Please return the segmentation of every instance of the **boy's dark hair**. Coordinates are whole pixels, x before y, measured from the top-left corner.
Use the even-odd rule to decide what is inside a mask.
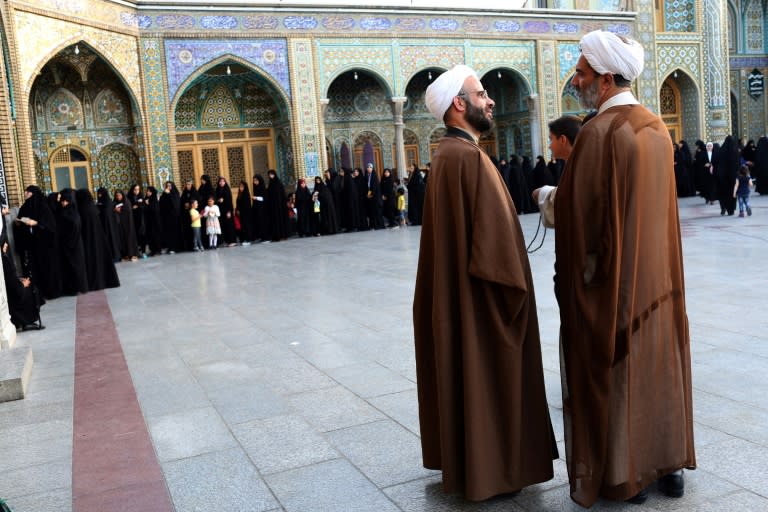
[[[396,192],[398,196],[399,195],[404,195],[405,193],[405,192],[404,188],[398,188]]]
[[[748,176],[750,174],[749,167],[746,165],[742,165],[739,170],[740,175],[744,176]]]
[[[572,146],[573,145],[576,137],[582,125],[582,120],[575,116],[566,115],[552,121],[548,125],[550,132],[557,137],[564,135]]]

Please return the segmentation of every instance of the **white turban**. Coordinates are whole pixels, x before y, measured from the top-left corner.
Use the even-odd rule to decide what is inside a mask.
[[[610,32],[597,30],[584,35],[580,42],[581,51],[592,68],[600,74],[614,74],[619,75],[630,81],[635,80],[643,70],[644,64],[644,51],[642,46],[636,41],[626,38],[622,38]]]
[[[456,65],[454,68],[441,74],[428,86],[425,96],[425,102],[428,110],[436,119],[442,121],[445,113],[449,108],[453,99],[461,90],[466,79],[471,76],[477,77],[476,72],[466,65]]]

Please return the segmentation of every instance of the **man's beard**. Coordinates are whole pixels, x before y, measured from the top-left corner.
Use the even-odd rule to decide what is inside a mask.
[[[493,126],[493,121],[487,118],[483,108],[474,106],[471,102],[467,101],[467,109],[465,113],[465,120],[475,129],[480,133],[488,132]]]
[[[579,90],[579,103],[581,107],[587,110],[592,110],[596,109],[599,98],[599,82],[596,78],[591,84],[584,88]]]

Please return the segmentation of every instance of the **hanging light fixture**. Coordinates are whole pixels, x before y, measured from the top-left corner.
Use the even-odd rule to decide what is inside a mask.
[[[231,69],[229,65],[227,65],[226,70],[227,75],[231,75]]]
[[[356,71],[355,71],[353,75],[354,79],[354,80],[358,80],[358,75]]]
[[[673,78],[675,78],[675,80],[678,76],[677,71],[676,69],[673,73]]]
[[[79,55],[80,52],[79,47],[78,45],[75,45],[74,51],[75,55]]]
[[[497,71],[497,78],[500,79],[502,78],[502,75],[500,71],[501,70]]]
[[[431,71],[428,71],[428,80],[432,81],[430,80],[432,80],[432,75]]]

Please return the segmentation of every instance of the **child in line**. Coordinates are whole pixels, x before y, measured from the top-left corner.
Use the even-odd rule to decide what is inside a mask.
[[[744,213],[746,209],[748,217],[752,215],[752,211],[749,202],[750,193],[752,188],[754,188],[754,184],[749,172],[748,166],[744,165],[740,168],[739,174],[735,182],[733,193],[733,197],[738,199],[739,217],[745,217]]]
[[[406,227],[406,211],[405,190],[401,187],[397,189],[397,202],[398,218],[398,222],[399,226]]]
[[[320,236],[321,226],[321,203],[319,197],[319,192],[315,191],[312,195],[312,204],[313,208],[312,211],[311,234],[315,236]]]
[[[201,239],[201,216],[197,209],[198,207],[198,201],[194,199],[190,201],[189,213],[191,220],[191,225],[193,236],[193,250],[202,252],[204,250]]]
[[[217,248],[218,235],[222,234],[219,218],[221,215],[219,208],[215,203],[214,197],[210,196],[207,201],[207,205],[204,211],[203,215],[206,219],[206,229],[209,239],[209,246],[212,250]]]

